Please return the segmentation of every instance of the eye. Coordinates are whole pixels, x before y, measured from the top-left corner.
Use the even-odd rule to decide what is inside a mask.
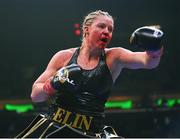
[[[106,25],[102,23],[101,23],[97,25],[99,26],[98,27],[103,29],[104,27],[105,29]]]
[[[113,32],[113,27],[111,26],[109,26],[108,29],[109,32]]]

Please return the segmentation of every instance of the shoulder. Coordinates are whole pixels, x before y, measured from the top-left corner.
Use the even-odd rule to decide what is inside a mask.
[[[118,58],[118,59],[122,57],[124,57],[124,55],[127,55],[132,54],[132,51],[129,50],[125,48],[119,47],[114,47],[112,48],[106,48],[105,51],[105,55],[106,53],[107,57],[116,58],[114,59]]]
[[[122,52],[131,52],[131,51],[125,48],[121,47],[114,47],[110,48],[106,48],[105,51],[107,53],[114,53],[119,52],[117,53]]]
[[[123,56],[125,52],[127,50],[121,47],[114,47],[112,48],[106,48],[105,50],[106,58],[106,62],[110,71],[111,71],[112,77],[114,82],[116,80],[124,66],[123,61],[124,63]]]
[[[68,48],[70,49],[61,50],[54,54],[49,63],[50,67],[52,64],[52,67],[56,67],[56,69],[57,69],[66,65],[76,50],[78,48]]]
[[[127,48],[118,47],[115,47],[111,48],[105,49],[106,57],[107,64],[108,62],[110,66],[111,64],[113,68],[118,67],[119,67],[119,69],[125,68],[124,67],[128,64],[133,64],[131,63],[135,62],[135,53],[130,50],[126,49]]]
[[[73,55],[77,48],[68,48],[70,49],[61,50],[54,54],[53,58],[59,58],[57,59],[61,58],[64,59],[64,60],[69,58]]]
[[[59,58],[60,57],[67,58],[72,56],[77,48],[68,48],[70,49],[61,50],[56,53],[55,54],[53,57],[58,57]]]

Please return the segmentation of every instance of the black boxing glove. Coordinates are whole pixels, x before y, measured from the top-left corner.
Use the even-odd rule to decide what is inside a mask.
[[[164,33],[159,29],[153,26],[143,26],[145,27],[141,27],[135,30],[132,34],[130,38],[130,43],[131,45],[139,47],[147,51],[156,51],[160,49],[161,49],[162,45],[162,40]]]
[[[75,91],[77,89],[80,84],[81,75],[82,71],[80,67],[76,64],[72,64],[67,66],[66,66],[58,70],[53,77],[52,81],[51,79],[51,83],[52,87],[56,90],[63,91],[72,91],[70,90]]]

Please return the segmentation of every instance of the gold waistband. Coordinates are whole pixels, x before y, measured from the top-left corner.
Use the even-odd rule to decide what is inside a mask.
[[[61,125],[68,125],[72,127],[73,128],[78,129],[84,131],[95,132],[99,129],[96,128],[101,125],[97,125],[99,118],[98,118],[95,116],[90,116],[85,114],[69,111],[71,110],[67,110],[63,108],[58,107],[56,111],[54,112],[52,118],[50,119],[57,123]]]

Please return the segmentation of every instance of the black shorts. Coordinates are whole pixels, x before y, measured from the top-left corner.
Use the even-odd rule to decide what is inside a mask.
[[[59,137],[70,138],[104,138],[115,137],[119,137],[116,133],[112,127],[106,126],[100,131],[102,132],[96,133],[84,132],[80,130],[74,128],[66,124],[61,126],[55,122],[52,121],[48,119],[45,115],[39,114],[30,124],[30,125],[26,128],[19,134],[14,138],[55,138]]]

